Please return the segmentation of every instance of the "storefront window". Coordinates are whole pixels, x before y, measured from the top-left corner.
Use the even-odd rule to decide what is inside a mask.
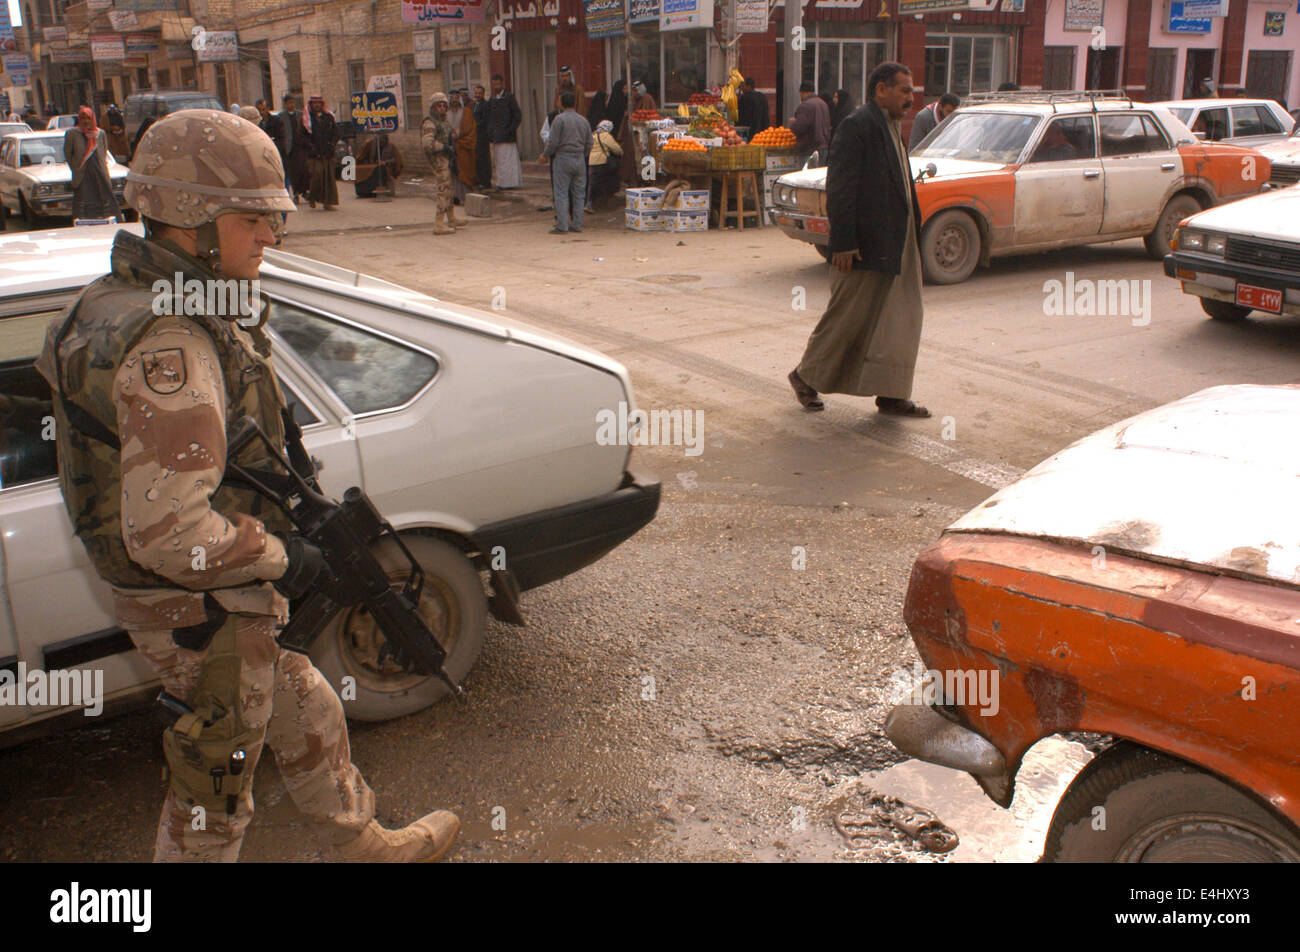
[[[630,44],[631,72],[633,82],[644,82],[649,93],[655,97],[656,102],[662,102],[660,82],[660,34],[656,23],[633,24]],[[621,71],[618,78],[623,78]]]
[[[683,103],[691,94],[704,91],[707,85],[707,30],[682,30],[662,33],[663,59],[664,102]]]
[[[866,75],[877,65],[885,61],[887,46],[884,39],[829,39],[815,38],[810,40],[813,49],[802,58],[801,80],[813,82],[818,92],[832,92],[845,88],[856,106],[864,101]]]
[[[973,92],[988,92],[996,90],[997,86],[1011,78],[1010,35],[932,34],[927,37],[925,78],[927,99],[935,98],[945,92],[966,95]]]

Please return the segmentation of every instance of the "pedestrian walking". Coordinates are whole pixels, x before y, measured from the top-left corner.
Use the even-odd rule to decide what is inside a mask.
[[[325,109],[323,97],[313,95],[309,100],[309,108],[304,117],[307,139],[310,174],[309,206],[315,208],[318,201],[328,210],[334,210],[338,203],[337,183],[334,177],[334,155],[338,137],[337,126],[333,114]]]
[[[522,187],[522,172],[517,143],[517,131],[522,121],[522,112],[514,95],[505,89],[503,77],[499,74],[491,76],[492,95],[488,102],[488,132],[492,154],[492,185],[499,190]]]
[[[612,133],[612,123],[608,120],[600,120],[592,137],[592,143],[588,159],[587,185],[585,211],[594,212],[594,203],[603,199],[607,194],[612,195],[618,191],[619,166],[622,153],[622,149]]]
[[[283,96],[281,117],[284,127],[284,152],[288,159],[286,170],[290,185],[290,192],[296,205],[310,187],[310,170],[309,166],[310,146],[302,112],[299,109],[296,97],[291,94]]]
[[[421,144],[432,171],[433,195],[435,206],[433,233],[437,235],[453,234],[457,223],[453,210],[453,176],[451,167],[455,152],[453,131],[447,119],[449,100],[446,94],[439,92],[433,95],[428,115],[421,123]]]
[[[90,107],[82,106],[78,111],[78,124],[66,130],[64,142],[64,157],[72,173],[71,185],[73,193],[71,213],[74,222],[78,219],[121,219],[121,214],[113,191],[107,163],[108,149],[107,132],[100,128]]]
[[[810,410],[825,409],[818,392],[875,396],[878,412],[909,417],[930,417],[930,411],[910,400],[922,325],[921,262],[919,249],[920,209],[901,132],[901,122],[913,98],[911,71],[901,64],[887,61],[872,72],[868,82],[869,100],[842,122],[831,146],[827,182],[831,259],[831,297],[797,367],[787,376],[801,405]]]
[[[551,234],[582,231],[587,182],[587,160],[592,144],[592,131],[586,119],[576,111],[576,95],[571,89],[560,93],[561,111],[551,123],[544,155],[551,161],[554,208],[557,222]]]
[[[914,121],[908,141],[909,152],[917,147],[922,140],[960,106],[960,98],[953,93],[944,93],[933,103],[923,108],[917,115]]]
[[[796,147],[799,152],[806,156],[815,151],[820,152],[820,163],[825,165],[830,136],[830,112],[825,100],[815,94],[813,82],[805,81],[799,86],[800,103],[789,123],[789,129],[796,134]]]

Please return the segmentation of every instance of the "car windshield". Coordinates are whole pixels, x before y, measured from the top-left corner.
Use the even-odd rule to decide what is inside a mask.
[[[1010,163],[1016,161],[1041,120],[1036,114],[964,113],[958,111],[936,129],[912,155],[916,157],[945,158],[975,161]]]
[[[20,156],[20,166],[63,163],[64,159],[61,148],[62,142],[61,138],[41,138],[21,141]]]
[[[1171,112],[1181,121],[1185,124],[1189,122],[1194,110],[1189,107],[1169,107]]]

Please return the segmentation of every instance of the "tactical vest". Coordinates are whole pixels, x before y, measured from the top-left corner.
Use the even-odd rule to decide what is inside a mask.
[[[154,296],[147,283],[156,275],[119,267],[118,250],[124,236],[119,234],[114,250],[114,273],[88,286],[51,328],[58,378],[53,397],[60,484],[67,512],[99,575],[118,588],[176,588],[178,584],[146,569],[129,557],[122,537],[120,450],[112,388],[121,363],[161,316],[154,313]],[[214,317],[186,314],[210,336],[218,355],[226,393],[225,426],[247,415],[259,423],[275,447],[284,447],[285,424],[280,412],[285,405],[269,361],[270,341],[259,327],[250,331],[257,353],[237,338],[233,323]],[[247,513],[260,519],[270,532],[284,532],[293,527],[282,511],[255,491],[223,483],[211,497],[211,508],[224,514]],[[251,441],[234,459],[243,466],[278,470],[260,440]],[[185,278],[199,276],[186,269]]]

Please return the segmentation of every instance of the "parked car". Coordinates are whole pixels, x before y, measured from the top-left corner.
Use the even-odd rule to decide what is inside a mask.
[[[1260,146],[1257,150],[1268,159],[1271,165],[1270,185],[1274,187],[1283,187],[1300,183],[1300,126],[1289,137]]]
[[[0,124],[0,138],[13,134],[21,132],[29,132],[33,131],[30,125],[24,122],[12,123],[6,122]]]
[[[1022,757],[1041,738],[1066,732],[1091,732],[1104,748],[1074,779],[1055,808],[1042,859],[1052,861],[1300,861],[1300,576],[1300,508],[1290,504],[1300,473],[1300,447],[1288,435],[1300,424],[1300,387],[1225,386],[1212,388],[1104,428],[1059,452],[958,520],[914,564],[903,614],[932,687],[914,692],[890,712],[885,731],[898,748],[916,758],[971,773],[989,797],[1002,807],[1010,806]]]
[[[72,206],[71,171],[64,158],[64,140],[66,131],[14,133],[0,140],[0,221],[12,214],[21,216],[29,228],[45,227],[50,217],[71,215]],[[106,158],[115,196],[125,212],[123,193],[128,168],[117,163],[110,155]]]
[[[1300,316],[1300,185],[1292,185],[1194,215],[1181,223],[1163,267],[1167,276],[1181,280],[1183,292],[1200,297],[1203,310],[1215,320],[1242,321],[1253,311]]]
[[[277,373],[311,454],[320,461],[322,488],[336,499],[350,486],[360,485],[404,538],[426,572],[420,611],[449,652],[447,671],[461,680],[481,652],[487,611],[507,621],[520,621],[519,594],[588,566],[648,523],[657,511],[660,483],[628,471],[631,438],[598,441],[597,413],[635,404],[625,367],[595,352],[473,309],[448,305],[418,293],[347,269],[267,249],[261,274],[261,295],[268,299]],[[0,613],[0,667],[65,668],[92,664],[103,671],[105,696],[111,701],[134,700],[156,688],[152,670],[113,622],[109,590],[93,571],[66,515],[56,477],[54,442],[42,438],[40,422],[49,412],[49,390],[32,365],[48,324],[83,286],[108,271],[111,241],[119,225],[0,237],[0,397],[5,411],[0,449],[0,581],[6,611]],[[344,701],[349,717],[377,721],[422,709],[447,691],[439,679],[410,674],[379,658],[383,640],[364,611],[349,611],[336,618],[311,648],[314,661],[337,687],[345,675],[356,678],[356,699]],[[0,706],[0,733],[60,715],[61,709]],[[401,560],[381,554],[401,580]]]
[[[127,143],[133,141],[140,124],[148,117],[158,118],[169,113],[194,108],[225,110],[218,99],[210,94],[190,89],[149,89],[128,94],[123,110]]]
[[[1265,99],[1199,99],[1170,101],[1158,103],[1167,108],[1195,134],[1204,141],[1224,142],[1255,147],[1285,138],[1293,129],[1295,121],[1279,102]]]
[[[61,114],[50,117],[46,124],[45,129],[50,131],[59,130],[65,131],[77,124],[78,118],[77,114]]]
[[[926,281],[942,284],[964,282],[979,264],[987,266],[992,258],[1142,236],[1152,258],[1163,259],[1177,222],[1198,210],[1260,191],[1269,176],[1268,162],[1252,148],[1199,141],[1169,110],[1130,101],[1069,94],[1003,93],[957,110],[919,144],[909,157],[913,175],[925,178],[916,186],[923,220],[921,251]],[[824,257],[830,255],[824,168],[809,168],[780,177],[772,188],[771,216],[788,236],[815,244]]]

